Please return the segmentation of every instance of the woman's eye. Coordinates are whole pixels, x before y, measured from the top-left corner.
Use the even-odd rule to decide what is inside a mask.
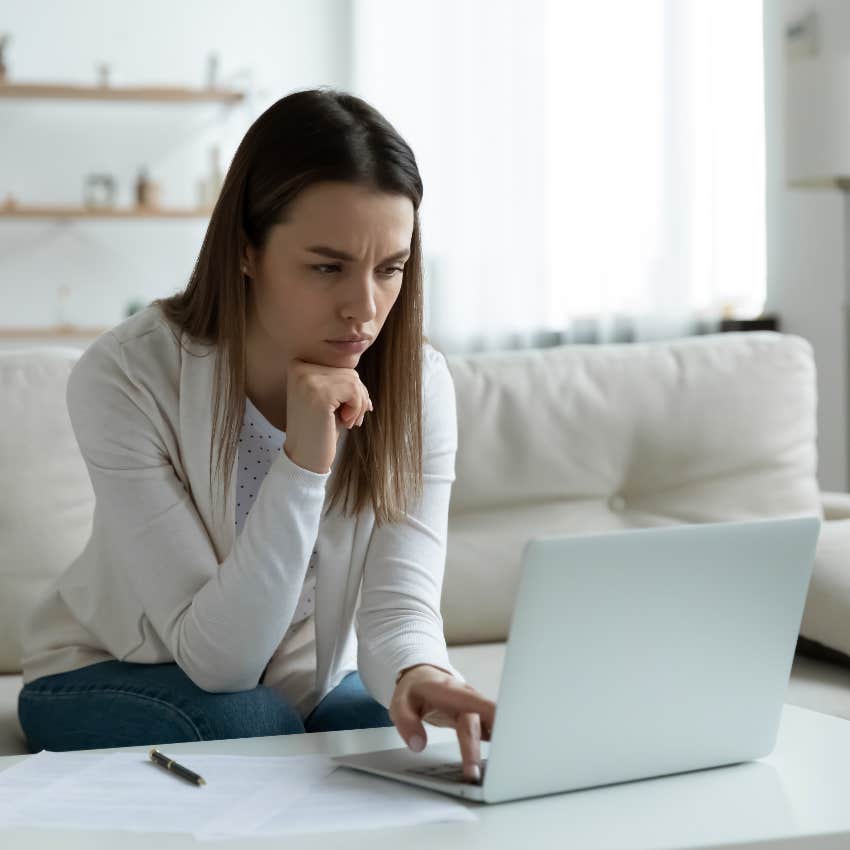
[[[323,270],[328,269],[339,270],[339,265],[333,264],[321,264],[317,265],[313,265],[312,268],[320,273],[324,273]],[[403,272],[403,267],[393,267],[387,269],[385,273],[388,276],[392,276],[397,272]]]

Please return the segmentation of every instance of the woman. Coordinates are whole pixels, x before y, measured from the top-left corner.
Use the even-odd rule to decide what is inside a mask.
[[[496,705],[469,686],[448,659],[439,612],[448,510],[457,441],[454,390],[445,359],[422,336],[422,269],[418,214],[423,189],[413,152],[388,122],[362,99],[329,88],[296,92],[276,102],[254,122],[235,152],[186,291],[155,301],[94,341],[74,365],[66,387],[69,414],[96,496],[91,539],[69,569],[54,582],[29,617],[23,637],[23,686],[17,711],[31,751],[78,749],[394,725],[410,748],[420,751],[427,740],[423,721],[456,728],[467,778],[475,781],[481,740],[489,740]]]

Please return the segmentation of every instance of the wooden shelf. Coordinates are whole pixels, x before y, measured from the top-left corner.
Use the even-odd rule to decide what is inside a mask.
[[[92,208],[68,206],[29,206],[17,204],[11,205],[0,205],[0,218],[21,218],[30,219],[53,218],[82,218],[95,219],[111,218],[124,219],[155,218],[171,219],[178,218],[208,218],[212,212],[212,208],[162,208],[158,207]]]
[[[88,328],[72,325],[58,325],[50,327],[38,327],[0,328],[0,340],[18,339],[79,338],[94,338],[109,330],[109,327],[94,327]]]
[[[185,87],[123,86],[93,86],[39,83],[13,83],[0,81],[0,98],[32,99],[33,98],[137,101],[154,102],[209,102],[236,103],[244,100],[245,92],[227,89],[196,89]]]

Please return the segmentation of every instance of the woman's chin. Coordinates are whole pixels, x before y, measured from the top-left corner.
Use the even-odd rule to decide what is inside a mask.
[[[345,366],[351,368],[359,362],[360,354],[347,354],[343,353],[331,354],[326,353],[322,356],[316,358],[314,362],[323,364],[329,366]]]

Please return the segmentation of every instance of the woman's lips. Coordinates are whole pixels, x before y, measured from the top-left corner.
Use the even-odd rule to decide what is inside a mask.
[[[363,340],[361,341],[345,342],[325,341],[330,345],[341,352],[354,354],[363,352],[369,345],[369,340]]]

